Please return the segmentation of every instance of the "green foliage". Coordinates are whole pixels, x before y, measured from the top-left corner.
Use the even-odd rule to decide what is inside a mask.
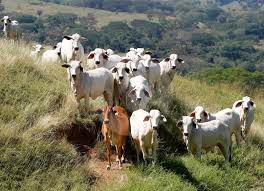
[[[226,69],[218,67],[214,67],[214,68],[207,69],[203,71],[200,71],[192,75],[193,78],[205,81],[209,84],[223,83],[232,84],[237,84],[242,85],[242,87],[246,88],[247,91],[254,91],[255,89],[259,89],[264,88],[264,74],[261,72],[249,72],[242,68],[226,68]]]

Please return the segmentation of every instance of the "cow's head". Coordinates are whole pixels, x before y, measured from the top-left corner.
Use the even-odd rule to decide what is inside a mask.
[[[64,64],[61,66],[69,69],[70,80],[72,88],[72,89],[76,95],[76,92],[77,94],[76,90],[78,83],[79,85],[80,76],[83,71],[83,67],[81,65],[81,61],[71,61],[70,64]]]
[[[178,62],[183,64],[184,62],[184,60],[180,58],[179,59],[177,54],[171,54],[170,57],[165,58],[164,61],[164,62],[168,62],[170,66],[171,69],[174,70],[176,69],[177,63]]]
[[[78,51],[80,47],[80,40],[82,39],[86,40],[86,38],[84,37],[80,37],[82,36],[77,33],[76,33],[72,35],[71,36],[67,35],[62,38],[69,40],[72,40],[72,46],[74,51]]]
[[[60,57],[61,55],[61,53],[62,43],[61,42],[57,43],[54,47],[53,45],[53,48]]]
[[[182,131],[183,135],[183,139],[186,144],[188,144],[188,139],[191,134],[193,130],[197,128],[197,125],[194,118],[189,116],[184,116],[183,115],[182,120],[177,123],[177,127]]]
[[[241,99],[243,100],[236,101],[233,106],[233,109],[237,110],[237,108],[240,112],[240,119],[242,123],[244,123],[243,127],[242,125],[242,130],[245,135],[247,135],[249,131],[249,126],[245,125],[247,122],[249,113],[253,111],[256,106],[256,104],[252,101],[250,97],[246,96]]]
[[[102,66],[106,64],[109,58],[108,54],[107,53],[104,49],[98,48],[95,49],[95,50],[89,53],[88,58],[88,59],[92,59],[94,61],[95,65],[99,67]]]
[[[148,98],[148,100],[151,96],[151,92],[145,87],[143,86],[139,86],[134,88],[129,92],[128,96],[131,98],[132,102],[139,104],[140,104],[143,99]]]
[[[205,122],[208,121],[209,113],[205,111],[203,107],[201,106],[197,106],[195,109],[190,115],[192,117],[199,123]]]
[[[149,70],[152,59],[152,53],[150,52],[145,52],[145,55],[142,56],[142,61],[141,61],[143,65],[147,71]]]
[[[112,72],[114,77],[119,83],[119,84],[123,83],[124,80],[126,80],[128,84],[129,79],[126,79],[130,76],[131,72],[129,68],[127,67],[127,63],[131,60],[127,59],[124,59],[122,60],[118,63],[117,63],[115,67],[111,69],[111,73]]]
[[[39,52],[43,49],[45,48],[40,44],[36,44],[38,45],[34,45],[33,47],[36,52]]]
[[[143,122],[145,122],[150,121],[151,127],[155,130],[157,130],[162,122],[167,122],[167,120],[164,115],[163,116],[159,110],[152,110],[148,113],[150,114],[144,118]]]
[[[12,20],[8,17],[10,16],[4,16],[1,21],[3,22],[5,26],[6,26],[12,23]]]

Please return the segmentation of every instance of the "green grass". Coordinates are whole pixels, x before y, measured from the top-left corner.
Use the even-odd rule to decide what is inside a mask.
[[[90,142],[96,135],[82,130],[100,127],[98,116],[88,116],[76,119],[77,110],[75,101],[68,87],[66,70],[57,65],[37,65],[28,57],[31,46],[22,42],[18,45],[8,41],[0,40],[0,47],[2,51],[0,55],[0,155],[0,190],[81,190],[97,189],[93,172],[87,165],[88,159],[84,156],[80,156],[69,142],[73,143],[77,140]],[[177,76],[170,87],[168,93],[157,97],[151,102],[150,107],[159,108],[168,119],[168,123],[161,127],[159,137],[161,142],[159,150],[159,163],[155,166],[132,165],[129,169],[123,171],[123,180],[115,180],[107,184],[98,187],[108,190],[213,190],[222,191],[263,190],[264,186],[264,143],[263,122],[264,106],[263,91],[256,92],[251,96],[257,105],[256,114],[249,140],[239,148],[233,144],[233,159],[231,163],[226,163],[222,155],[217,152],[202,155],[201,162],[185,152],[185,147],[182,143],[181,134],[175,125],[182,115],[190,113],[196,105],[203,105],[208,111],[213,112],[227,107],[231,107],[234,101],[244,96],[244,92],[238,87],[226,84],[210,86],[206,83]],[[100,151],[104,150],[102,146],[97,146]],[[117,170],[108,173],[119,173]],[[98,106],[96,101],[94,107]],[[76,132],[80,134],[76,137]]]
[[[85,157],[80,157],[73,147],[63,139],[56,139],[56,136],[47,136],[55,133],[58,129],[71,122],[76,112],[76,108],[73,99],[70,95],[66,77],[66,71],[59,66],[55,65],[40,65],[33,63],[29,56],[30,45],[24,44],[23,42],[19,45],[10,41],[0,40],[0,46],[3,51],[0,57],[0,65],[1,69],[0,74],[0,139],[0,190],[88,190],[94,180],[94,176],[91,171],[87,168]]]
[[[26,0],[6,0],[4,1],[3,2],[5,7],[5,11],[10,12],[16,12],[20,13],[33,15],[37,16],[37,10],[42,10],[43,12],[43,16],[52,15],[59,13],[57,12],[64,13],[72,13],[76,14],[80,16],[87,16],[88,13],[93,13],[95,16],[97,21],[97,25],[99,28],[107,25],[111,22],[118,21],[124,21],[129,23],[135,19],[148,20],[147,15],[145,14],[120,12],[118,13],[107,11],[97,9],[87,8],[83,8],[75,7],[60,5],[52,3],[38,4],[31,4],[30,1]],[[154,18],[154,22],[158,20],[158,18]]]

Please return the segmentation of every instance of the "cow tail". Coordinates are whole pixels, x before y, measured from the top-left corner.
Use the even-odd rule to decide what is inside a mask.
[[[232,144],[230,144],[229,149],[229,162],[231,162],[232,158]]]

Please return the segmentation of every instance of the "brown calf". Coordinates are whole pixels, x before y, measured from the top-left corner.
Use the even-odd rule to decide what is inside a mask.
[[[129,122],[128,115],[125,110],[121,107],[117,106],[114,107],[110,106],[104,106],[104,108],[102,112],[103,123],[102,128],[102,133],[104,137],[104,143],[106,144],[108,161],[107,169],[110,170],[111,164],[111,145],[115,145],[117,153],[117,161],[119,165],[120,168],[122,168],[122,158],[124,158],[124,152],[126,139],[128,135],[129,131]]]

